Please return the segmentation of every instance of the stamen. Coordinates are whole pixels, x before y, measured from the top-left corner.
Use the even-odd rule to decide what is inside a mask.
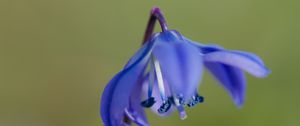
[[[154,97],[149,97],[148,99],[141,102],[141,106],[148,108],[152,107],[154,104],[156,102]]]
[[[150,67],[149,81],[148,88],[148,99],[141,102],[141,106],[148,108],[153,106],[155,102],[156,102],[154,97],[152,97],[153,87],[155,79],[155,76],[153,75],[156,75],[158,86],[161,98],[163,102],[167,104],[168,102],[165,94],[164,83],[160,66],[159,62],[155,58],[152,54],[151,56]],[[172,105],[171,104],[167,106],[167,107]],[[165,106],[164,104],[163,106]]]
[[[152,95],[153,87],[155,79],[155,68],[153,63],[154,61],[153,62],[154,58],[151,58],[154,56],[151,56],[150,65],[149,80],[148,95],[148,97],[151,97]]]
[[[159,90],[161,98],[163,101],[167,100],[165,93],[164,84],[164,83],[161,70],[160,65],[158,60],[156,60],[154,56],[152,56],[154,63],[153,61],[154,66],[157,79]]]
[[[170,109],[172,104],[171,105],[171,101],[169,98],[167,101],[166,99],[157,111],[161,114],[165,113],[166,112]]]
[[[185,100],[184,100],[182,95],[180,95],[176,98],[179,100],[179,104],[183,106],[185,105]]]
[[[167,112],[171,107],[172,103],[171,99],[166,97],[165,92],[165,90],[163,78],[161,70],[159,61],[154,58],[156,57],[152,56],[153,61],[154,61],[153,63],[155,70],[158,86],[161,98],[163,102],[163,103],[157,111],[162,114],[163,113]]]
[[[154,97],[152,97],[152,96],[154,81],[155,77],[154,79],[154,71],[155,73],[154,68],[154,67],[151,62],[150,64],[150,68],[149,77],[148,92],[148,99],[141,102],[141,106],[148,108],[152,107],[154,104],[156,102]],[[152,62],[152,58],[151,61]]]
[[[189,107],[193,107],[198,104],[204,102],[204,97],[203,96],[199,96],[197,93],[196,95],[192,97],[192,100],[186,105]]]

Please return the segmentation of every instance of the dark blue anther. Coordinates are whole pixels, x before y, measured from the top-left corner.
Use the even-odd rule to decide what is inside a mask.
[[[171,100],[169,99],[165,101],[160,107],[157,111],[161,114],[167,112],[171,107]]]
[[[149,108],[154,105],[155,101],[156,102],[154,97],[151,97],[146,100],[141,102],[141,106],[148,108]]]
[[[184,106],[185,104],[185,102],[183,98],[181,97],[177,98],[179,99],[179,104]]]
[[[187,105],[188,107],[192,107],[196,105],[197,104],[202,103],[204,101],[204,97],[202,96],[196,95],[194,99],[190,101]]]
[[[196,105],[195,104],[194,101],[192,101],[187,104],[188,107],[192,107]]]
[[[204,102],[204,97],[202,96],[196,95],[195,101],[197,101],[197,103],[201,103]]]
[[[171,104],[175,104],[175,102],[173,96],[169,96],[171,97],[168,97],[168,101],[169,100]]]

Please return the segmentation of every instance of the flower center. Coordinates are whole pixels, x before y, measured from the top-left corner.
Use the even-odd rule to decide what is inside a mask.
[[[154,84],[157,84],[159,90],[159,94],[162,101],[163,101],[161,105],[157,111],[161,114],[165,113],[174,105],[177,109],[179,113],[181,119],[185,119],[187,117],[186,113],[184,109],[184,106],[192,107],[204,101],[204,98],[196,93],[195,94],[192,98],[188,99],[184,99],[180,92],[172,92],[170,87],[171,96],[166,96],[166,92],[165,88],[172,86],[170,85],[166,86],[164,82],[163,75],[159,61],[152,55],[150,61],[149,81],[148,84],[148,99],[145,100],[141,102],[141,106],[148,108],[153,106],[156,102],[154,97],[152,96]]]

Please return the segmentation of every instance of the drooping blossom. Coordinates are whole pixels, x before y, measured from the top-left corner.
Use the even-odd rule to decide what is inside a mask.
[[[204,101],[204,97],[199,94],[198,90],[204,68],[205,66],[214,77],[228,92],[237,106],[242,106],[244,102],[246,84],[244,72],[245,71],[256,77],[265,77],[269,74],[269,70],[265,66],[262,60],[254,54],[241,51],[227,50],[220,46],[214,45],[206,45],[195,42],[185,37],[176,30],[169,30],[166,21],[159,8],[155,7],[151,10],[151,15],[148,24],[142,46],[129,60],[122,70],[113,77],[104,89],[101,100],[101,117],[105,126],[126,126],[134,123],[141,126],[145,126],[149,125],[143,108],[151,108],[153,112],[161,116],[166,116],[177,110],[181,119],[185,119],[188,115],[185,111],[186,107],[192,107]],[[158,20],[161,26],[162,32],[157,33],[153,33],[156,20]]]

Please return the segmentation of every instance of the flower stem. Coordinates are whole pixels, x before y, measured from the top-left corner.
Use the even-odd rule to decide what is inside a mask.
[[[164,31],[168,30],[168,27],[165,19],[160,9],[161,8],[155,7],[153,7],[151,11],[150,17],[148,23],[145,33],[143,41],[142,45],[143,43],[144,45],[146,41],[150,38],[153,33],[153,31],[155,27],[156,20],[158,20],[160,24],[162,31]]]

